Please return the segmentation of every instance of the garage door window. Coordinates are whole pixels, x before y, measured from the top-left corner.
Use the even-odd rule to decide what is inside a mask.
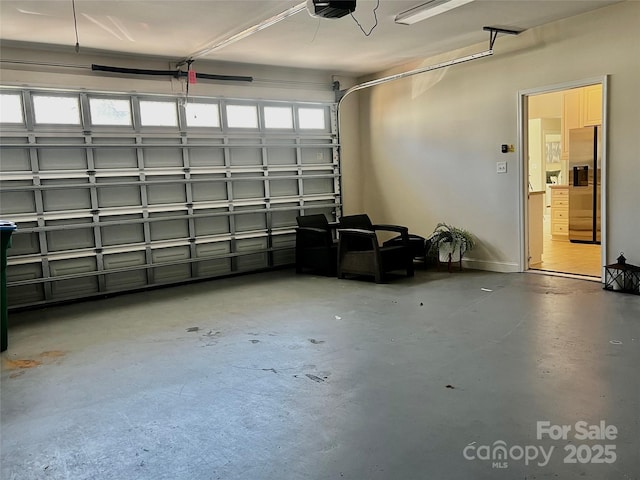
[[[127,126],[132,124],[131,117],[131,108],[129,100],[121,99],[97,98],[90,98],[90,112],[92,125],[122,125]]]
[[[314,108],[298,108],[299,121],[299,125],[301,129],[320,129],[324,130],[326,128],[325,117],[325,113],[324,109]]]
[[[293,129],[293,122],[292,111],[290,107],[279,107],[265,106],[264,109],[265,127],[268,129]]]
[[[19,94],[0,94],[0,121],[3,123],[23,123],[23,114],[21,98]]]
[[[35,118],[35,123],[39,124],[80,125],[80,117],[79,100],[78,96],[71,97],[63,96],[53,96],[33,95],[33,103]]]
[[[192,127],[220,127],[219,112],[218,104],[200,103],[187,103],[185,108],[186,112],[186,118],[187,126]]]
[[[178,126],[176,103],[175,101],[171,102],[165,101],[150,101],[140,100],[140,122],[142,126]]]
[[[258,120],[257,109],[255,106],[247,105],[232,105],[227,105],[227,124],[229,128],[256,129],[258,128]]]

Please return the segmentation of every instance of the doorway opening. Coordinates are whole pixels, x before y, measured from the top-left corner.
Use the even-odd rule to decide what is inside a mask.
[[[603,174],[603,145],[604,80],[529,93],[523,96],[524,110],[524,169],[526,184],[526,262],[525,269],[539,272],[576,275],[601,282],[602,275],[602,251],[604,198],[602,184]]]

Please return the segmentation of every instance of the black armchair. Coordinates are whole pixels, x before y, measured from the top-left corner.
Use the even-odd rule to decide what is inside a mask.
[[[376,230],[399,231],[394,229],[398,225],[373,224],[367,214],[358,214],[341,217],[339,224],[339,229],[345,229],[349,228],[367,230]],[[409,247],[411,251],[411,257],[423,261],[426,267],[428,247],[430,247],[430,242],[426,241],[424,237],[414,234],[408,233]],[[403,245],[404,240],[401,234],[384,242],[382,246],[398,246]],[[368,243],[365,239],[363,244],[364,249],[368,248]],[[386,227],[394,227],[392,228],[384,228]]]
[[[310,270],[320,272],[327,276],[334,276],[336,273],[337,255],[337,244],[332,231],[336,227],[330,225],[324,214],[315,214],[314,215],[298,216],[297,219],[298,227],[296,230],[296,272],[301,273],[305,270]]]
[[[344,216],[340,221],[338,253],[338,267],[337,276],[344,279],[346,274],[365,275],[374,276],[376,283],[383,283],[386,273],[397,270],[405,270],[408,277],[414,276],[413,256],[411,251],[407,227],[392,225],[375,225],[371,223],[367,215]],[[399,233],[401,241],[391,245],[380,245],[376,234],[377,230],[389,231]],[[352,228],[359,223],[369,228]]]

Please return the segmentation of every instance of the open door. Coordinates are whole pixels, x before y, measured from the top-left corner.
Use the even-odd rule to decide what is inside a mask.
[[[570,242],[570,218],[585,217],[593,210],[593,215],[598,215],[598,225],[600,225],[600,211],[604,212],[604,189],[593,185],[581,187],[584,191],[590,188],[595,192],[587,212],[584,205],[578,205],[573,186],[573,170],[583,161],[584,145],[575,143],[581,131],[596,130],[604,140],[606,130],[602,128],[604,107],[603,82],[537,92],[523,95],[525,118],[522,119],[526,135],[523,172],[526,176],[525,204],[526,208],[525,241],[526,249],[524,269],[550,273],[578,275],[594,279],[602,279],[602,245],[598,242]],[[593,158],[599,166],[598,172],[605,167],[602,158],[605,152],[600,142],[597,147],[598,159]],[[605,175],[595,175],[600,181]],[[571,199],[577,204],[571,206]]]

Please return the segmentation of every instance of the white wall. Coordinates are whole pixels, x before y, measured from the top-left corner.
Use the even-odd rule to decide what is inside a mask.
[[[84,49],[77,54],[68,48],[44,50],[42,46],[27,48],[4,43],[0,51],[3,63],[0,72],[0,83],[5,86],[24,85],[31,87],[82,88],[114,92],[168,94],[184,94],[185,82],[165,77],[127,76],[91,71],[90,67],[92,63],[117,67],[145,69],[175,70],[175,63],[158,58],[108,55]],[[191,96],[212,96],[232,98],[333,102],[336,98],[332,88],[332,77],[330,72],[214,62],[198,61],[191,67],[199,73],[250,76],[255,79],[252,83],[199,80],[188,89]]]
[[[374,221],[405,224],[415,233],[428,235],[439,220],[472,230],[477,236],[481,245],[469,254],[470,266],[499,271],[518,271],[520,258],[520,153],[500,153],[500,144],[518,144],[518,92],[569,82],[609,75],[608,122],[608,199],[607,262],[613,261],[622,250],[631,263],[640,264],[640,117],[640,2],[629,1],[529,30],[516,37],[500,36],[496,43],[494,56],[389,83],[359,92],[362,144],[361,168],[356,172],[344,171],[345,175],[355,175],[363,181],[362,197],[357,206],[371,215]],[[466,49],[380,73],[379,77],[485,50],[487,44],[480,44]],[[496,161],[508,162],[508,174],[496,174]]]

